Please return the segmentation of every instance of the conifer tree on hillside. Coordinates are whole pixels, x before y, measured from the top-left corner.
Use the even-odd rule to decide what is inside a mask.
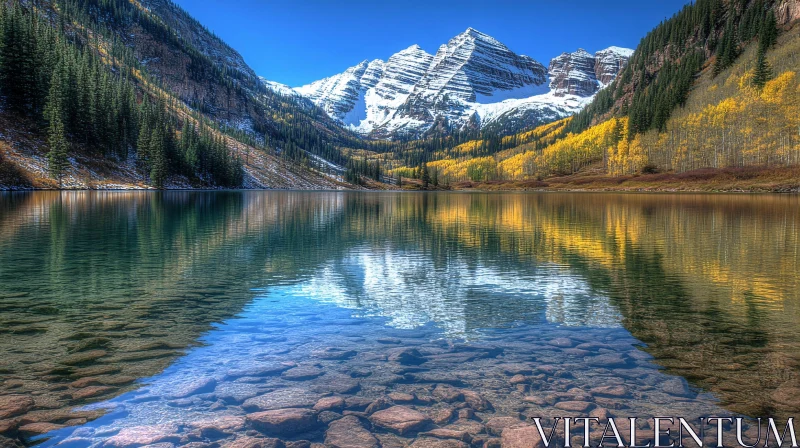
[[[66,138],[64,125],[61,118],[54,114],[55,118],[51,121],[48,141],[50,148],[47,156],[48,164],[48,168],[50,176],[58,181],[59,189],[62,185],[63,179],[66,170],[69,165],[68,158],[69,145]]]
[[[428,189],[431,181],[430,173],[427,164],[423,163],[420,167],[421,175],[420,177],[422,181],[423,185],[423,189]]]
[[[739,49],[738,46],[737,36],[733,19],[729,19],[717,49],[716,59],[714,67],[714,74],[717,75],[727,68],[731,66],[738,56]]]
[[[765,49],[760,47],[758,51],[757,59],[753,81],[753,83],[758,89],[762,89],[773,76],[772,70],[766,59],[766,53]]]
[[[150,178],[153,185],[158,189],[162,189],[167,179],[168,172],[167,149],[165,130],[159,126],[154,129],[151,135],[150,142],[151,161]]]

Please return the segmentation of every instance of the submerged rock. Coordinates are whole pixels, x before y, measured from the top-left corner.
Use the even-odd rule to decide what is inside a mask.
[[[247,436],[242,436],[227,444],[223,445],[226,448],[285,448],[284,442],[278,439],[270,438],[259,438]]]
[[[415,399],[414,395],[412,394],[397,392],[391,392],[388,396],[393,402],[398,403],[412,403]]]
[[[227,435],[237,433],[245,429],[246,421],[244,416],[220,416],[190,423],[188,426],[199,431],[201,436],[208,438],[218,438]]]
[[[380,445],[378,441],[362,424],[358,417],[352,416],[346,416],[331,423],[325,434],[325,446],[332,448],[378,448]]]
[[[627,389],[623,386],[603,386],[599,387],[591,388],[590,393],[594,395],[614,397],[624,397],[628,395]]]
[[[18,428],[18,432],[25,437],[31,437],[40,435],[45,434],[51,431],[57,430],[63,428],[64,426],[59,424],[40,422],[42,423],[32,423],[21,426]]]
[[[452,439],[446,440],[439,439],[435,438],[421,438],[414,441],[410,446],[410,448],[469,448],[469,445],[461,441]]]
[[[453,402],[460,401],[464,399],[464,394],[458,389],[449,385],[441,384],[437,385],[433,392],[434,397],[438,398],[439,400],[451,403]]]
[[[366,408],[365,413],[369,415],[382,410],[392,407],[393,403],[388,398],[382,397],[373,402]]]
[[[471,443],[472,439],[472,435],[465,431],[461,431],[452,429],[442,428],[437,428],[420,434],[420,436],[424,436],[429,437],[440,439],[450,439],[462,441],[467,443]]]
[[[595,405],[589,402],[579,401],[563,401],[555,404],[555,408],[565,411],[583,413]]]
[[[250,414],[246,418],[249,425],[261,432],[268,435],[283,435],[290,436],[300,434],[312,430],[317,424],[316,413],[307,409],[289,408],[291,409],[283,409],[266,411]]]
[[[401,435],[423,430],[432,423],[431,419],[419,412],[410,408],[403,406],[395,406],[388,409],[377,412],[370,417],[370,421],[375,425],[389,430]]]
[[[312,356],[322,359],[327,360],[342,360],[349,359],[356,356],[357,352],[352,350],[344,350],[337,348],[332,347],[312,352]]]
[[[596,356],[589,357],[583,358],[588,365],[596,367],[616,367],[626,365],[627,361],[620,355],[616,353],[609,353]]]
[[[123,448],[138,446],[149,445],[164,442],[177,442],[180,438],[178,435],[178,426],[171,424],[164,425],[143,426],[124,428],[117,434],[106,440],[103,446]]]
[[[230,378],[253,377],[262,377],[278,375],[296,366],[294,363],[277,363],[273,364],[255,365],[247,368],[232,370],[228,373],[227,377]]]
[[[346,404],[344,398],[340,397],[326,397],[321,399],[314,405],[313,410],[318,411],[318,412],[331,410],[342,409],[344,408]]]
[[[501,444],[502,448],[538,448],[542,446],[542,441],[538,430],[535,426],[519,425],[503,429],[501,437]]]
[[[66,357],[60,360],[61,364],[70,366],[74,366],[86,364],[93,362],[98,359],[104,357],[109,353],[103,350],[91,350],[93,351],[82,352]]]
[[[572,348],[575,344],[571,339],[567,338],[556,338],[549,341],[549,345],[561,348]]]
[[[304,389],[296,388],[282,389],[249,399],[244,402],[242,406],[246,411],[260,411],[273,410],[287,408],[309,408],[315,405],[321,396],[317,394],[311,393]]]
[[[665,392],[671,395],[676,396],[684,397],[692,395],[692,393],[684,379],[674,378],[661,382],[661,389]]]
[[[399,349],[394,349],[389,352],[389,361],[404,365],[421,365],[427,361],[423,355],[416,348],[401,348]]]
[[[787,382],[778,387],[770,396],[773,400],[781,405],[792,407],[797,406],[800,401],[800,385],[794,382]]]
[[[461,391],[464,397],[465,402],[474,410],[479,412],[486,411],[492,409],[491,403],[478,393],[474,391],[470,390],[463,389]]]
[[[5,419],[23,414],[29,411],[34,405],[34,399],[28,396],[18,395],[8,395],[4,396],[0,396],[0,419]]]
[[[73,392],[71,396],[73,400],[83,400],[100,396],[104,395],[116,390],[115,388],[104,386],[90,386]]]
[[[203,393],[212,392],[217,384],[216,380],[213,378],[197,378],[190,381],[177,385],[168,396],[171,398],[184,398]]]
[[[312,366],[302,366],[298,367],[292,368],[282,373],[281,377],[287,380],[294,381],[301,381],[313,379],[323,375],[324,372],[320,369]]]
[[[506,428],[517,426],[524,424],[519,418],[511,417],[494,417],[489,419],[486,423],[485,427],[488,433],[496,436],[500,436]]]

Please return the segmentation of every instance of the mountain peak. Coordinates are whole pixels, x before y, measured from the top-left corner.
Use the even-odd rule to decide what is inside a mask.
[[[424,54],[428,54],[419,45],[415,44],[411,46],[397,53],[397,54],[402,55]]]
[[[470,37],[475,39],[486,40],[496,42],[496,39],[471,27],[470,27],[462,33],[455,37],[457,38],[463,38]]]

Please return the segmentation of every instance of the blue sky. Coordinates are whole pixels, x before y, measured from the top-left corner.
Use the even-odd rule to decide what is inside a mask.
[[[605,0],[528,0],[408,0],[400,2],[380,0],[174,0],[243,55],[248,64],[260,75],[271,80],[297,86],[338,73],[366,59],[385,59],[397,52],[416,43],[433,55],[440,45],[470,27],[493,36],[517,53],[530,56],[546,65],[554,57],[564,52],[584,48],[592,52],[614,45],[635,48],[641,38],[658,23],[679,10],[687,0]]]

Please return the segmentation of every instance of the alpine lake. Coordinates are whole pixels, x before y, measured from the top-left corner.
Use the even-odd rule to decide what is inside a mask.
[[[17,444],[75,447],[308,447],[529,448],[532,417],[643,417],[637,424],[645,435],[655,416],[734,416],[787,418],[800,410],[800,195],[757,195],[562,193],[400,193],[232,191],[228,192],[54,192],[0,193],[0,434],[3,447]],[[575,425],[573,446],[583,445],[583,429]]]

